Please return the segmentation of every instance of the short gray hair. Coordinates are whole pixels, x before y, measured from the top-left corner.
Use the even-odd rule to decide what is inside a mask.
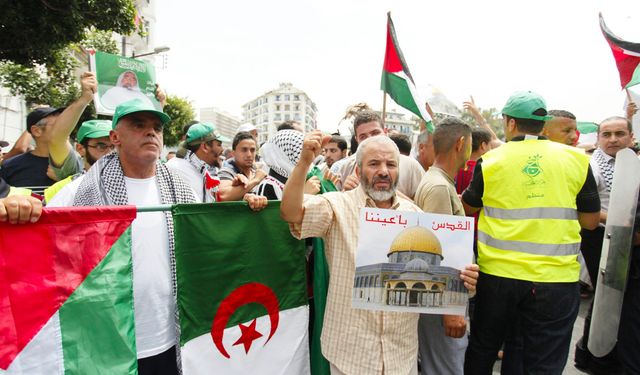
[[[624,122],[627,124],[627,128],[629,132],[629,133],[633,133],[633,129],[632,124],[630,120],[624,117],[618,116],[612,116],[602,120],[600,124],[598,124],[598,135],[600,132],[600,128],[603,124],[611,122],[618,121]]]
[[[396,144],[390,138],[385,135],[380,135],[372,137],[366,139],[359,144],[356,153],[356,161],[358,168],[362,169],[363,158],[366,150],[369,146],[374,144],[383,145],[391,145],[393,148],[396,161],[399,163],[400,153],[398,148]]]
[[[423,130],[418,136],[417,141],[418,144],[423,144],[427,143],[431,133],[427,130]]]

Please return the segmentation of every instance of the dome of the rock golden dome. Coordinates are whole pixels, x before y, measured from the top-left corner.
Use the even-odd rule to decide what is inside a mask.
[[[415,226],[406,229],[399,233],[393,241],[389,250],[389,254],[396,252],[414,251],[435,254],[442,256],[442,250],[440,242],[433,232],[426,228],[419,226]]]

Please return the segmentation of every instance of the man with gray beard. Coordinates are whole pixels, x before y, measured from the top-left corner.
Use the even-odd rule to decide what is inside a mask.
[[[306,134],[299,162],[292,172],[285,186],[281,206],[281,217],[289,223],[292,234],[297,238],[321,237],[325,243],[325,250],[331,275],[321,340],[323,354],[330,364],[332,374],[417,374],[417,325],[419,314],[363,310],[351,308],[351,300],[355,266],[360,208],[373,207],[406,211],[420,212],[419,208],[410,201],[401,197],[396,193],[399,174],[399,152],[397,146],[386,136],[372,136],[360,142],[356,155],[355,175],[359,180],[358,186],[348,192],[336,192],[313,196],[303,194],[306,175],[309,168],[322,149],[322,136],[319,130]],[[475,290],[478,267],[470,264],[459,276],[469,290]]]

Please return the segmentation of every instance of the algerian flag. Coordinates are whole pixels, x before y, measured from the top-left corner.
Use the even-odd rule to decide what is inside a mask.
[[[173,214],[175,226],[177,290],[181,332],[181,354],[183,373],[187,375],[201,374],[309,374],[308,320],[309,312],[307,304],[304,242],[293,239],[286,223],[279,217],[279,203],[270,201],[267,208],[257,213],[250,211],[245,202],[224,202],[213,205],[206,204],[179,205],[174,207]]]
[[[381,82],[381,90],[385,91],[397,104],[418,116],[427,123],[427,128],[431,133],[433,130],[432,120],[427,112],[423,103],[419,98],[413,79],[399,46],[396,36],[395,29],[389,12],[388,14],[387,33],[386,49]]]
[[[126,230],[136,215],[134,207],[84,207],[63,209],[46,209],[37,223],[20,225],[0,224],[0,374],[137,374],[134,326],[130,230]]]

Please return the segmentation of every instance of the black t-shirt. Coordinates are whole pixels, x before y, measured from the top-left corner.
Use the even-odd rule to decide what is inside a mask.
[[[46,175],[49,162],[48,157],[43,157],[35,156],[31,153],[24,153],[4,161],[0,170],[0,178],[4,179],[9,185],[16,187],[47,187],[51,185],[55,182]]]
[[[10,187],[1,177],[0,180],[0,198],[4,198],[7,197],[10,191]]]
[[[595,179],[590,166],[589,165],[586,179],[581,189],[576,197],[576,206],[578,212],[588,213],[599,212],[601,206]],[[484,192],[484,184],[482,172],[482,159],[478,159],[474,171],[473,178],[468,188],[462,194],[462,200],[468,205],[472,207],[483,207],[482,199]],[[511,141],[517,141],[520,139],[515,139]]]

